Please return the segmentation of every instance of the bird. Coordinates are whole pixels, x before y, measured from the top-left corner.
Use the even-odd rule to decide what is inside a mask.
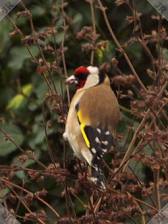
[[[100,72],[99,68],[95,66],[83,66],[83,65],[76,68],[71,76],[66,79],[66,84],[75,84],[76,88],[76,92],[72,98],[69,108],[65,126],[65,131],[63,135],[64,139],[68,141],[73,151],[75,156],[81,160],[86,162],[89,166],[91,171],[91,175],[89,179],[102,189],[106,189],[105,179],[104,174],[102,170],[102,161],[105,153],[109,151],[114,144],[114,136],[116,131],[116,127],[120,118],[120,114],[119,105],[118,101],[114,93],[111,88],[110,83],[110,79],[104,72]]]

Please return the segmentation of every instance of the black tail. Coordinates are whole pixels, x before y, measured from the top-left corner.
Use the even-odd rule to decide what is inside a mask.
[[[85,128],[84,130],[87,137],[89,141],[90,145],[89,149],[92,154],[92,164],[91,171],[92,175],[91,180],[98,186],[102,189],[106,189],[105,186],[105,180],[104,175],[101,168],[102,167],[102,163],[103,157],[105,153],[109,152],[110,148],[115,145],[113,137],[111,132],[107,129],[102,129],[101,127],[95,128],[94,128],[91,126],[85,126]]]
[[[91,176],[92,174],[91,181],[92,181],[99,187],[103,190],[104,190],[106,189],[105,184],[105,177],[102,171],[102,170],[97,164],[93,164],[93,167],[91,167]]]

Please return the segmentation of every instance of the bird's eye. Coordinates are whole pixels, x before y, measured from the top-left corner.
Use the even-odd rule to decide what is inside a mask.
[[[88,74],[89,73],[82,73],[74,76],[77,78],[75,79],[80,80],[85,80],[87,78]]]

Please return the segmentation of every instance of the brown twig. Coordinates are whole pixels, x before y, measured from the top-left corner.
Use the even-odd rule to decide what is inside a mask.
[[[97,0],[99,5],[99,7],[102,13],[107,27],[111,35],[111,36],[115,43],[118,48],[118,49],[124,56],[132,72],[135,76],[140,85],[144,90],[144,91],[148,91],[147,90],[143,83],[139,77],[137,73],[134,68],[134,67],[129,58],[127,54],[119,42],[115,34],[114,33],[109,21],[106,13],[106,9],[103,5],[101,1],[102,0]]]

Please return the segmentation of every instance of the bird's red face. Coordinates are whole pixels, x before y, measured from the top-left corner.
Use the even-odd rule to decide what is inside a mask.
[[[66,83],[68,84],[72,84],[74,83],[76,84],[78,89],[82,88],[85,84],[88,76],[90,73],[88,69],[86,68],[88,67],[83,66],[79,66],[81,67],[76,68],[74,72],[74,75],[73,75],[66,79]]]

